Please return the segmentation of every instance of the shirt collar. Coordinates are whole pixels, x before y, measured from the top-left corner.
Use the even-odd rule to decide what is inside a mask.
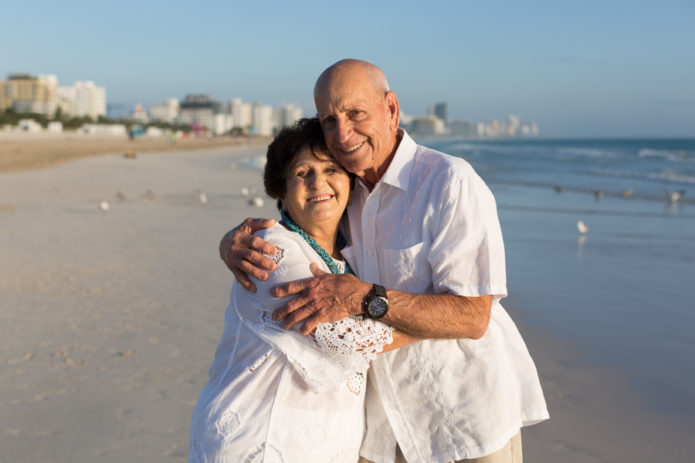
[[[382,182],[400,189],[404,191],[408,191],[411,170],[414,162],[415,154],[417,149],[417,145],[414,140],[410,137],[404,129],[399,128],[400,142],[388,168],[380,180]]]

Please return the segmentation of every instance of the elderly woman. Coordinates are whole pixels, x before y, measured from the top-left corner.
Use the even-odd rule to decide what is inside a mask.
[[[272,319],[272,312],[286,301],[270,297],[269,290],[276,285],[312,276],[309,263],[317,262],[324,271],[338,273],[351,272],[349,265],[341,259],[339,247],[344,241],[337,228],[350,197],[351,177],[327,152],[318,119],[303,119],[293,128],[284,129],[268,147],[264,181],[267,194],[277,199],[282,218],[281,224],[258,232],[258,236],[273,243],[279,251],[273,258],[278,265],[266,281],[255,280],[258,290],[254,293],[245,290],[235,281],[225,316],[225,328],[209,373],[209,380],[201,394],[192,417],[189,462],[356,462],[364,430],[364,396],[366,373],[371,359],[381,352],[411,342],[410,338],[377,321],[357,317],[320,325],[310,336],[303,336],[296,330],[286,331]]]

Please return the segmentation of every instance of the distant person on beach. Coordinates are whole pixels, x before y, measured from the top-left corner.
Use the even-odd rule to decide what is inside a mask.
[[[209,373],[209,380],[199,398],[192,418],[189,457],[190,462],[245,461],[264,461],[353,463],[357,461],[365,426],[365,406],[366,373],[370,360],[383,351],[394,349],[416,340],[383,323],[360,316],[319,324],[310,336],[304,336],[297,330],[285,330],[270,316],[284,301],[272,297],[269,291],[273,286],[312,276],[309,267],[311,262],[319,262],[322,270],[337,274],[352,273],[340,255],[338,227],[350,195],[351,176],[326,152],[320,122],[316,118],[300,120],[296,127],[284,129],[269,146],[264,176],[266,193],[277,200],[283,219],[282,223],[258,232],[258,236],[273,244],[278,252],[272,257],[277,266],[268,279],[256,282],[260,291],[253,294],[234,284],[225,318],[225,328]]]
[[[381,321],[422,340],[373,359],[366,395],[367,425],[360,453],[361,460],[380,463],[469,461],[486,462],[521,462],[520,428],[549,418],[535,366],[519,333],[499,301],[507,294],[503,242],[494,199],[489,189],[466,161],[417,145],[399,125],[399,102],[381,70],[368,62],[345,59],[325,69],[314,86],[315,102],[328,150],[346,170],[358,176],[342,227],[352,244],[341,252],[359,277],[326,273],[312,266],[314,277],[273,288],[273,295],[280,297],[295,296],[272,314],[287,330],[299,325],[306,336],[320,324],[359,315]],[[278,250],[253,233],[274,223],[263,219],[248,219],[225,236],[220,244],[220,254],[240,284],[251,291],[257,290],[246,274],[263,281],[276,266],[271,257]]]

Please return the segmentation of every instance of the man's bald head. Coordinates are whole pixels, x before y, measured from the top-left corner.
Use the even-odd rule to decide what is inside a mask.
[[[366,61],[353,59],[344,59],[335,63],[324,70],[317,80],[314,89],[314,98],[316,99],[320,91],[328,84],[338,78],[348,76],[361,76],[370,82],[374,90],[377,94],[384,95],[390,90],[387,80],[382,70],[378,67]]]

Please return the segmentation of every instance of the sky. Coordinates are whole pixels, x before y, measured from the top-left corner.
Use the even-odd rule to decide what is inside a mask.
[[[695,0],[626,1],[498,1],[492,0],[426,1],[232,1],[123,0],[116,2],[67,0],[63,2],[0,0],[0,80],[9,73],[56,74],[60,85],[70,85],[79,80],[90,80],[106,88],[108,103],[131,108],[137,101],[147,106],[192,93],[205,93],[222,102],[235,98],[277,106],[288,102],[302,107],[307,115],[314,115],[312,86],[323,69],[342,58],[362,58],[381,67],[405,114],[424,115],[434,102],[447,102],[450,117],[482,121],[516,114],[539,123],[541,134],[548,137],[644,137],[695,136]]]

